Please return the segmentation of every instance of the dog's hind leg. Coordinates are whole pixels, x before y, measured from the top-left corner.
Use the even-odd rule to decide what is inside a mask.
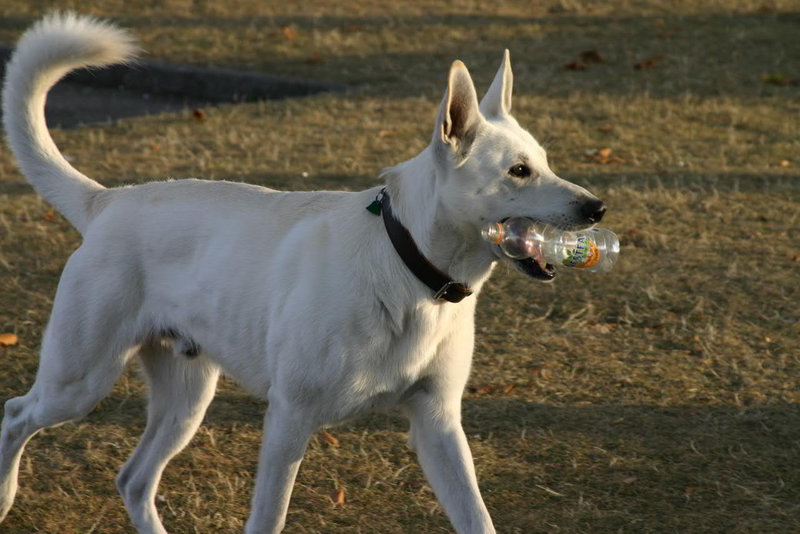
[[[218,367],[201,355],[191,359],[181,356],[174,356],[171,350],[150,347],[141,349],[140,354],[149,387],[148,419],[146,428],[138,446],[117,477],[117,486],[133,524],[140,533],[159,534],[166,533],[158,517],[154,499],[161,474],[171,458],[187,445],[198,428],[214,395],[219,373]]]
[[[4,518],[11,506],[16,492],[19,463],[25,445],[32,436],[43,428],[78,419],[86,414],[108,393],[123,371],[127,357],[131,351],[121,340],[119,324],[119,303],[101,302],[96,293],[90,295],[92,287],[81,286],[80,282],[65,276],[56,295],[51,321],[43,338],[39,367],[34,384],[27,394],[7,401],[0,436],[0,521]],[[90,291],[75,291],[77,285]]]

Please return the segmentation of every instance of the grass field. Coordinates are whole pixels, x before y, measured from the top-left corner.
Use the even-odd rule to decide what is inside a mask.
[[[479,88],[487,88],[506,46],[513,53],[516,115],[547,148],[555,172],[597,192],[610,206],[603,224],[621,235],[619,268],[607,276],[564,273],[551,285],[536,284],[503,267],[480,296],[473,374],[464,399],[464,419],[484,497],[499,532],[665,532],[800,533],[800,33],[800,5],[795,1],[633,1],[545,0],[532,7],[528,2],[351,2],[169,1],[130,2],[0,1],[0,43],[11,44],[34,19],[54,6],[111,17],[133,30],[152,59],[238,68],[347,83],[353,91],[296,100],[229,105],[206,109],[202,122],[186,111],[52,133],[75,167],[109,186],[169,176],[241,180],[286,189],[360,189],[373,185],[381,168],[411,157],[427,144],[449,64],[455,57],[466,61]],[[338,444],[322,435],[312,441],[294,491],[286,532],[449,532],[450,527],[405,443],[406,422],[395,415],[374,415],[331,430]],[[134,367],[92,414],[80,422],[45,431],[31,441],[23,458],[19,496],[0,532],[132,532],[112,479],[135,445],[144,426],[144,387]],[[0,401],[25,393],[34,380],[39,342],[61,269],[80,236],[31,192],[4,147],[0,152],[0,331],[17,333],[20,345],[0,350]],[[224,380],[198,435],[166,470],[157,501],[165,524],[171,532],[239,532],[247,516],[265,406]],[[342,489],[347,503],[334,506],[330,494]]]

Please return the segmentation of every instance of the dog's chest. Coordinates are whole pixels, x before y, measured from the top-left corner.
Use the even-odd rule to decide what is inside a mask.
[[[439,309],[428,310],[422,309],[406,317],[400,330],[395,331],[385,328],[369,337],[363,344],[352,345],[342,356],[345,365],[342,376],[342,387],[338,390],[339,410],[334,418],[339,419],[351,417],[367,411],[388,409],[402,402],[415,393],[425,388],[425,384],[437,373],[448,367],[441,360],[447,358],[470,358],[471,354],[452,354],[444,349],[446,340],[459,330],[465,330],[464,335],[471,335],[471,324],[464,328],[452,314],[442,314]]]

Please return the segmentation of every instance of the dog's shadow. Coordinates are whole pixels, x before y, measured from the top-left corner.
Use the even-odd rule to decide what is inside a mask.
[[[501,395],[468,395],[463,402],[463,426],[468,437],[482,441],[531,440],[531,447],[536,447],[536,437],[549,436],[553,439],[581,440],[601,448],[623,449],[629,445],[640,451],[656,451],[661,454],[672,448],[693,450],[693,454],[702,455],[733,447],[755,456],[769,454],[769,450],[781,450],[797,455],[800,444],[800,403],[755,404],[745,407],[729,406],[628,404],[552,405]],[[206,415],[204,424],[222,429],[232,425],[260,428],[267,404],[233,388],[227,387],[218,392]],[[125,420],[132,426],[143,425],[147,399],[142,395],[125,396],[116,391],[103,401],[103,406],[89,417],[100,423]],[[407,420],[396,412],[366,414],[336,426],[339,432],[404,432],[408,430]]]

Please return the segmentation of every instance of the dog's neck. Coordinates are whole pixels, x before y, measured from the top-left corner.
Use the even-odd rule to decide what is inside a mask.
[[[494,257],[481,239],[478,230],[457,226],[443,204],[437,182],[441,177],[436,175],[438,171],[431,158],[430,146],[415,157],[385,171],[384,175],[392,202],[393,211],[402,224],[407,228],[423,255],[438,268],[455,280],[467,284],[477,293],[491,272]]]

